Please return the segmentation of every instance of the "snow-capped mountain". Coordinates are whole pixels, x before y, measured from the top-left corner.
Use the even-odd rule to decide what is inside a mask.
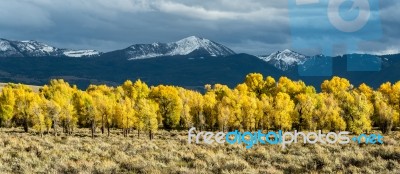
[[[290,67],[302,64],[309,58],[306,56],[290,50],[288,49],[284,49],[286,50],[275,52],[267,56],[259,56],[259,58],[269,63],[270,64],[275,66],[275,67],[284,71],[288,70]]]
[[[23,56],[22,53],[21,53],[12,45],[11,41],[9,41],[4,39],[0,39],[0,57],[19,57]]]
[[[98,56],[103,53],[94,50],[66,50],[68,51],[64,51],[63,54],[64,55],[68,57],[77,57],[75,58],[84,57],[91,57]]]
[[[166,43],[139,44],[133,45],[121,51],[125,52],[124,54],[131,60],[151,58],[165,56],[191,55],[206,56],[226,56],[235,54],[235,52],[225,46],[207,39],[193,36],[182,39],[176,42]]]
[[[31,40],[27,41],[13,41],[4,39],[0,39],[0,57],[39,57],[50,56],[59,57],[63,56],[70,57],[84,57],[97,56],[101,54],[100,52],[93,50],[76,50],[62,49],[58,48],[39,42]]]

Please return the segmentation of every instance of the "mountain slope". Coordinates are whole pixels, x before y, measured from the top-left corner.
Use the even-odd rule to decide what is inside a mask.
[[[79,59],[63,58],[55,59],[51,57],[31,58],[16,58],[10,59],[4,58],[0,58],[0,82],[22,82],[27,84],[42,85],[48,83],[49,79],[62,78],[73,84],[77,84],[79,88],[84,89],[90,84],[102,84],[115,85],[120,84],[129,79],[132,80],[140,79],[151,85],[163,84],[180,86],[201,91],[204,90],[204,85],[209,84],[222,83],[233,87],[239,83],[243,82],[244,77],[249,73],[258,72],[275,77],[281,77],[282,71],[266,63],[254,56],[246,54],[238,54],[229,56],[221,57],[206,56],[202,58],[194,58],[186,56],[176,56],[160,57],[149,59],[139,59],[134,61],[115,59],[103,55],[95,59]]]
[[[132,60],[152,58],[158,57],[175,56],[212,56],[216,57],[233,55],[236,53],[225,46],[207,39],[193,36],[182,39],[176,42],[166,43],[139,44],[136,44],[124,49],[108,53],[109,54],[120,55],[127,59]]]
[[[44,56],[61,57],[65,56],[68,57],[87,57],[98,56],[102,53],[94,50],[76,50],[62,49],[58,48],[39,42],[31,40],[27,41],[12,41],[4,39],[0,39],[0,57],[46,57]]]
[[[275,67],[284,71],[288,70],[288,69],[297,65],[303,64],[307,59],[307,56],[305,56],[296,52],[292,51],[288,49],[284,49],[286,50],[275,52],[267,56],[259,56],[259,58],[270,64],[275,66]]]
[[[139,44],[133,45],[125,49],[99,54],[92,50],[71,50],[55,48],[35,41],[26,41],[22,42],[0,39],[0,82],[13,82],[40,85],[46,84],[50,79],[61,78],[83,89],[90,84],[99,84],[118,85],[128,79],[132,80],[141,79],[150,85],[156,85],[160,84],[175,85],[202,91],[205,84],[212,84],[219,83],[226,84],[232,87],[242,82],[247,73],[258,72],[266,76],[271,76],[277,79],[282,76],[286,76],[294,80],[303,80],[306,84],[314,86],[318,90],[323,81],[331,78],[331,75],[347,78],[356,87],[363,82],[375,88],[386,81],[395,82],[399,80],[400,74],[400,54],[395,55],[379,56],[356,54],[352,54],[334,57],[329,57],[321,55],[309,57],[289,50],[280,51],[269,55],[258,57],[246,54],[236,54],[227,47],[209,40],[196,37],[188,37],[177,42],[167,43]],[[69,57],[86,57],[95,55],[97,59],[73,59]],[[359,71],[377,67],[382,69],[379,71]],[[351,72],[348,65],[350,59],[355,66]],[[306,76],[307,72],[313,76]],[[333,71],[325,74],[324,71]]]
[[[6,40],[4,39],[0,39],[0,57],[23,57],[22,53],[21,53],[16,49],[18,48],[15,48],[11,42],[11,41]]]

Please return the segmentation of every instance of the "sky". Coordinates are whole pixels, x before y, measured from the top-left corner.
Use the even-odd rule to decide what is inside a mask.
[[[173,42],[193,35],[209,39],[227,46],[238,53],[247,53],[257,55],[265,55],[280,50],[293,48],[293,30],[298,31],[303,28],[307,30],[314,36],[320,36],[327,40],[333,40],[341,35],[327,34],[324,29],[312,14],[313,9],[293,12],[289,2],[295,0],[34,0],[1,0],[0,5],[0,38],[15,40],[36,40],[59,48],[82,49],[94,49],[105,52],[125,48],[133,44],[142,43],[165,42]],[[357,52],[362,52],[379,54],[398,53],[400,42],[400,10],[400,1],[394,0],[369,0],[379,2],[378,15],[376,19],[381,26],[381,36],[367,41],[361,41],[357,43]],[[322,52],[320,48],[301,49],[303,54],[315,54]],[[334,55],[343,52],[345,46],[339,44],[334,47]],[[304,35],[303,41],[309,36]],[[315,29],[308,30],[307,26]],[[305,41],[300,43],[306,45]]]

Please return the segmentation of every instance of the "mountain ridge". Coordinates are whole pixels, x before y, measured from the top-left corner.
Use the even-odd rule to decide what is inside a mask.
[[[102,53],[95,50],[77,50],[58,48],[48,45],[44,43],[33,40],[16,41],[0,38],[0,57],[42,57],[46,56],[59,57],[85,57],[100,56]]]
[[[111,53],[116,52],[120,52],[120,55],[125,55],[128,60],[132,60],[152,58],[158,57],[175,56],[193,55],[202,56],[212,56],[216,57],[221,56],[227,56],[237,54],[227,47],[223,45],[213,41],[203,38],[195,36],[190,36],[175,42],[163,43],[157,42],[150,44],[135,44],[121,50],[111,51]]]
[[[175,42],[169,47],[168,43],[134,44],[132,49],[140,50],[140,45],[145,53],[155,53],[151,58],[135,59],[126,54],[126,50],[118,50],[88,57],[96,58],[70,58],[76,55],[86,54],[86,52],[73,51],[66,49],[60,49],[43,44],[35,45],[34,41],[18,41],[22,46],[23,50],[10,41],[6,40],[0,40],[0,59],[0,81],[38,85],[46,84],[51,79],[61,78],[84,89],[90,84],[100,84],[117,85],[128,79],[132,80],[141,79],[150,85],[156,85],[160,84],[181,86],[202,91],[205,84],[223,83],[233,87],[242,81],[246,74],[256,72],[261,73],[265,76],[271,76],[277,79],[283,76],[296,80],[303,80],[306,84],[314,86],[318,90],[322,81],[334,76],[340,76],[348,79],[356,86],[365,83],[375,88],[386,81],[395,82],[399,80],[400,72],[400,54],[379,56],[368,56],[368,54],[350,54],[332,57],[322,55],[312,56],[305,56],[299,53],[289,50],[278,51],[266,56],[258,56],[242,53],[226,52],[216,49],[206,50],[202,42],[209,46],[210,42],[197,37],[189,38]],[[363,58],[366,69],[374,67],[382,62],[380,71],[373,72],[363,71],[349,71],[348,66],[348,61],[358,57]],[[307,74],[310,69],[312,77],[308,77],[300,74],[300,70]],[[30,57],[29,47],[37,48]],[[326,74],[320,73],[328,69],[333,71]],[[57,54],[70,54],[69,57]],[[167,47],[169,49],[161,50],[157,49]],[[225,46],[217,48],[224,50]],[[377,63],[371,65],[371,60]],[[146,50],[145,47],[155,48]]]
[[[283,70],[284,71],[288,70],[289,68],[294,66],[303,64],[308,58],[308,56],[303,55],[294,51],[287,49],[286,49],[282,51],[277,51],[267,56],[258,56],[259,58],[272,65],[273,65],[279,69]]]

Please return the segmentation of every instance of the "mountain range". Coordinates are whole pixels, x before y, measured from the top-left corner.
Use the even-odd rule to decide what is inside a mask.
[[[63,56],[70,57],[83,57],[100,56],[101,54],[100,52],[93,50],[78,50],[62,49],[58,48],[39,42],[31,40],[27,41],[13,41],[5,39],[0,39],[0,57],[39,57],[50,56],[59,57]]]
[[[103,53],[95,50],[75,50],[55,47],[36,41],[13,41],[5,39],[0,39],[0,82],[18,82],[36,85],[42,85],[54,78],[62,78],[83,89],[90,84],[100,84],[117,85],[128,79],[135,80],[139,78],[151,85],[163,84],[176,85],[197,90],[202,90],[205,84],[223,83],[232,87],[241,82],[247,73],[257,72],[277,78],[284,76],[297,80],[302,80],[318,89],[321,82],[335,75],[347,78],[356,86],[364,82],[376,88],[380,84],[387,81],[393,82],[399,80],[400,55],[389,55],[379,56],[363,54],[353,54],[331,57],[322,55],[314,56],[307,56],[288,49],[263,56],[258,56],[242,53],[238,54],[222,44],[200,37],[192,36],[175,42],[165,43],[135,44],[122,49]],[[364,60],[357,62],[360,67],[371,65],[371,61],[376,62],[375,66],[379,66],[380,71],[364,71],[351,69],[348,63],[349,59],[354,63],[355,57],[359,60]],[[317,74],[318,76],[303,76],[305,71],[311,69],[315,72],[319,72],[318,68],[322,70],[331,69],[330,75]]]

